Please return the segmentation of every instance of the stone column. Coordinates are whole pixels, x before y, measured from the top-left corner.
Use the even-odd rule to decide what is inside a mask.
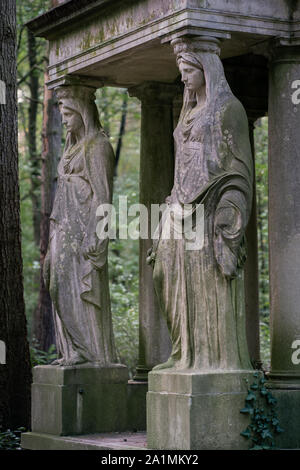
[[[300,105],[299,94],[300,66],[300,46],[284,46],[274,47],[270,64],[269,87],[269,233],[271,340],[271,360],[270,385],[278,399],[279,412],[285,432],[280,437],[281,447],[300,448],[300,307]]]
[[[247,258],[244,269],[245,281],[245,299],[246,321],[247,342],[248,344],[250,358],[254,367],[261,368],[260,353],[259,326],[259,293],[258,270],[258,251],[257,228],[257,215],[256,192],[255,169],[254,125],[255,119],[257,119],[248,116],[249,126],[249,133],[253,159],[254,172],[253,189],[253,198],[252,209],[246,233],[247,247]]]
[[[178,91],[177,85],[154,83],[146,83],[129,90],[130,95],[138,97],[141,101],[142,110],[141,133],[140,178],[140,203],[144,204],[150,213],[151,204],[161,204],[170,193],[173,185],[174,167],[173,132],[173,97]],[[149,238],[140,240],[139,268],[140,269],[139,280],[139,363],[135,380],[145,381],[150,370],[156,365],[167,360],[171,349],[171,345],[166,324],[160,313],[156,296],[153,285],[153,269],[146,262],[147,252],[152,245],[150,229],[151,223],[149,216],[148,232]]]

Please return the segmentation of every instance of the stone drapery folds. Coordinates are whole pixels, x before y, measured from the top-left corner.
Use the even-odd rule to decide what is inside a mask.
[[[172,342],[172,353],[166,363],[158,365],[155,369],[183,369],[212,370],[219,369],[230,370],[251,369],[245,333],[245,317],[243,267],[246,253],[244,235],[251,209],[253,173],[247,116],[240,102],[233,95],[226,80],[219,54],[218,40],[203,38],[191,39],[181,38],[173,41],[177,62],[185,87],[183,105],[178,124],[174,132],[175,148],[175,172],[173,189],[166,202],[170,204],[192,204],[194,211],[198,203],[204,204],[204,246],[199,250],[187,250],[185,240],[166,240],[161,238],[152,249],[151,258],[154,263],[154,282],[162,313],[166,318]]]
[[[88,86],[69,85],[57,88],[60,109],[64,123],[67,129],[66,143],[63,155],[58,167],[58,184],[52,213],[50,217],[50,229],[49,246],[44,265],[44,278],[52,299],[59,359],[55,363],[63,366],[89,362],[104,366],[117,362],[113,336],[108,279],[107,260],[108,239],[98,240],[96,233],[96,211],[99,204],[112,203],[114,155],[108,139],[100,125],[94,95],[95,89]]]

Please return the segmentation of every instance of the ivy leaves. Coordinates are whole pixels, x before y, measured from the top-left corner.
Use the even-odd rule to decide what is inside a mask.
[[[248,393],[245,399],[245,407],[239,411],[243,414],[249,414],[251,421],[245,430],[241,432],[241,435],[247,439],[251,439],[252,443],[250,450],[260,450],[275,449],[275,435],[284,431],[280,426],[276,408],[277,401],[270,391],[265,387],[266,379],[260,376],[258,372],[254,372],[254,380],[250,387],[248,387]]]

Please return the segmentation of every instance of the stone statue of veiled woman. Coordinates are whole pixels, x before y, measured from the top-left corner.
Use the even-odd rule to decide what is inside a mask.
[[[201,249],[187,249],[187,239],[164,239],[160,226],[160,237],[154,245],[148,261],[154,264],[154,284],[162,312],[166,319],[172,342],[172,352],[167,362],[153,368],[158,370],[163,368],[212,370],[219,369],[234,370],[251,368],[246,340],[245,323],[243,265],[245,258],[245,246],[244,233],[249,218],[252,200],[252,185],[253,175],[247,116],[241,104],[233,95],[225,78],[216,42],[176,40],[173,44],[185,88],[183,105],[178,124],[174,132],[175,146],[175,167],[174,186],[171,194],[166,201],[169,207],[180,207],[190,203],[194,214],[198,203],[204,205],[204,242]],[[175,226],[177,222],[171,212],[168,223]]]
[[[66,143],[63,155],[58,166],[58,184],[52,213],[50,217],[50,231],[48,251],[44,262],[44,280],[52,298],[58,355],[58,360],[52,364],[73,365],[86,362],[107,365],[117,362],[112,328],[107,261],[108,239],[99,239],[96,234],[97,217],[96,212],[98,205],[112,203],[112,196],[114,165],[114,154],[108,138],[101,127],[95,103],[94,89],[83,86],[61,86],[57,91],[62,119],[67,129]]]

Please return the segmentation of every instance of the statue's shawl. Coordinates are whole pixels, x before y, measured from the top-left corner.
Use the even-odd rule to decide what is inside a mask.
[[[206,85],[206,104],[196,114],[193,110],[195,103],[195,99],[189,90],[185,88],[183,105],[177,128],[174,132],[175,144],[175,174],[173,191],[167,202],[178,202],[182,204],[205,204],[205,217],[209,217],[213,221],[211,233],[215,251],[215,258],[224,274],[235,275],[244,242],[243,238],[245,229],[251,212],[253,188],[253,165],[247,115],[241,103],[232,93],[225,78],[222,63],[216,54],[202,52],[197,54],[183,53],[177,58],[204,70]],[[215,215],[227,206],[235,208],[241,213],[242,221],[235,237],[228,237],[225,231],[214,230]],[[153,243],[152,260],[157,248],[157,243]],[[227,262],[228,258],[232,260],[229,267]]]
[[[112,198],[114,168],[115,160],[113,150],[107,136],[101,131],[96,130],[93,134],[83,139],[77,147],[67,143],[64,153],[58,167],[59,181],[53,209],[50,218],[53,222],[51,230],[73,231],[71,235],[78,233],[80,237],[78,259],[80,259],[80,270],[81,274],[79,283],[81,290],[80,294],[82,299],[99,307],[101,306],[101,289],[97,272],[107,263],[108,238],[101,240],[97,237],[96,230],[98,220],[96,214],[99,204],[112,204]],[[86,199],[81,205],[76,199],[76,194],[63,188],[70,183],[70,179],[75,177],[80,178],[82,182],[82,188],[86,193]],[[79,173],[71,171],[75,161],[80,162],[81,169]],[[91,246],[95,246],[95,251],[84,257],[84,251]],[[77,224],[83,220],[87,223],[85,227],[79,229]],[[65,200],[67,196],[75,199],[68,205]],[[79,218],[78,210],[84,211],[83,215]],[[50,243],[52,236],[50,232]]]
[[[88,255],[87,259],[82,258],[82,283],[81,298],[86,301],[91,303],[101,308],[101,297],[99,281],[97,270],[101,269],[107,262],[108,238],[101,240],[97,237],[96,232],[97,219],[96,214],[97,209],[100,204],[112,204],[113,178],[115,160],[113,150],[108,138],[102,133],[99,133],[86,140],[84,147],[86,174],[92,189],[93,195],[90,207],[90,220],[86,232],[86,239],[83,240],[83,246],[87,246],[96,242],[96,251]]]

